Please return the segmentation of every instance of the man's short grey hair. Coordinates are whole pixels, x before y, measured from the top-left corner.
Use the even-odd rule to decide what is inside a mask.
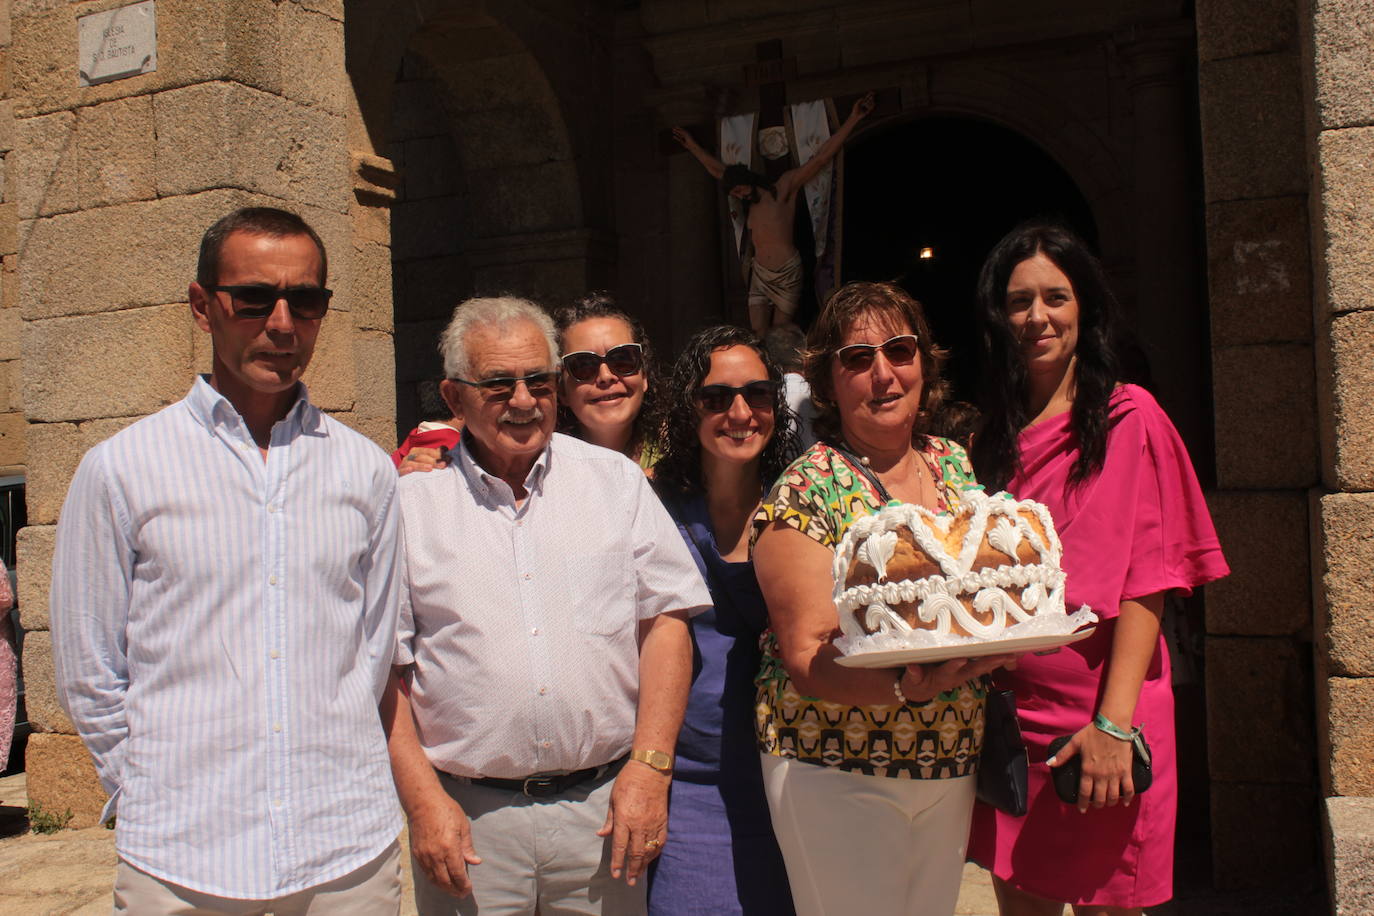
[[[445,377],[450,378],[470,378],[471,360],[467,340],[471,331],[486,328],[505,328],[512,324],[524,321],[535,325],[546,338],[551,359],[551,366],[556,366],[561,358],[555,326],[550,316],[541,306],[527,299],[511,296],[466,299],[455,308],[451,321],[439,337],[439,350],[443,358]]]

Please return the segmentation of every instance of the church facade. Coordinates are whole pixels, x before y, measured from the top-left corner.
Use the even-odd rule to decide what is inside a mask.
[[[977,260],[1017,220],[1054,211],[1098,247],[1148,357],[1156,395],[1178,424],[1203,479],[1233,575],[1174,609],[1182,785],[1178,881],[1198,892],[1326,894],[1349,912],[1374,905],[1374,758],[1374,584],[1374,126],[1374,24],[1363,0],[862,0],[0,0],[0,156],[0,465],[27,478],[27,526],[17,536],[31,799],[91,824],[103,800],[79,740],[55,701],[46,607],[54,525],[75,466],[90,445],[182,396],[210,355],[185,306],[200,232],[228,209],[258,202],[300,211],[327,241],[335,299],[308,379],[315,402],[389,449],[418,416],[421,393],[440,371],[434,340],[454,304],[469,295],[507,291],[556,305],[590,289],[611,289],[668,354],[702,324],[745,317],[736,243],[721,190],[670,137],[677,125],[711,146],[723,118],[748,113],[784,125],[792,105],[823,100],[843,117],[853,99],[872,90],[878,102],[836,163],[827,244],[840,279],[902,277],[942,316],[940,331],[958,346]],[[128,42],[138,66],[95,72],[82,34],[151,7],[156,31]]]

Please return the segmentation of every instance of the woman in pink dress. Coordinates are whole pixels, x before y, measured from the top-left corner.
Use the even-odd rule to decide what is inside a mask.
[[[1051,654],[1024,656],[1015,671],[998,673],[997,685],[1014,689],[1031,762],[1029,814],[1018,819],[980,804],[975,811],[969,857],[991,870],[1002,916],[1058,915],[1066,902],[1079,914],[1137,914],[1172,897],[1172,862],[1177,788],[1170,661],[1159,626],[1166,593],[1184,593],[1229,572],[1185,448],[1170,421],[1147,391],[1121,382],[1116,304],[1098,263],[1081,241],[1060,227],[1027,223],[1002,240],[984,263],[978,286],[978,309],[988,374],[983,399],[984,423],[974,442],[972,462],[988,490],[1002,489],[1048,505],[1063,543],[1068,607],[1090,606],[1101,620],[1093,636]],[[1140,726],[1152,753],[1153,786],[1136,797],[1131,777],[1133,743],[1122,738]],[[1049,769],[1078,756],[1082,770],[1076,807],[1059,800]],[[1074,737],[1052,760],[1046,761],[1049,742],[1066,734]]]

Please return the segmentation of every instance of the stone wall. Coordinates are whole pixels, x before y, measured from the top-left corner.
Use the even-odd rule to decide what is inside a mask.
[[[1368,0],[1311,0],[1303,6],[1301,37],[1306,88],[1312,248],[1316,265],[1314,315],[1317,354],[1322,488],[1310,501],[1314,546],[1318,773],[1326,800],[1330,881],[1336,913],[1354,913],[1374,910],[1374,839],[1374,640],[1369,634],[1374,558],[1374,359],[1374,180],[1369,165],[1374,156],[1374,53],[1369,37],[1374,7]]]
[[[14,104],[10,90],[11,0],[1,0],[0,5],[0,475],[23,474],[26,463],[26,424],[23,417],[20,377],[20,316],[17,275],[18,223],[14,189],[21,177],[14,167],[12,152],[15,142]]]
[[[1261,4],[1207,0],[1196,4],[1212,346],[1217,473],[1212,509],[1233,575],[1208,589],[1206,661],[1214,875],[1219,888],[1291,886],[1316,877],[1318,836],[1307,499],[1319,479],[1306,172],[1297,13],[1292,0],[1268,0]],[[1265,811],[1265,830],[1253,829],[1256,811]]]

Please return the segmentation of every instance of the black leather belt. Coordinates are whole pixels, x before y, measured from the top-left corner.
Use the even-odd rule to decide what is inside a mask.
[[[621,758],[608,764],[579,770],[564,774],[538,774],[522,778],[509,779],[492,777],[474,778],[470,780],[470,784],[508,791],[517,792],[529,797],[546,797],[559,794],[579,784],[600,777],[624,762],[625,758]]]

